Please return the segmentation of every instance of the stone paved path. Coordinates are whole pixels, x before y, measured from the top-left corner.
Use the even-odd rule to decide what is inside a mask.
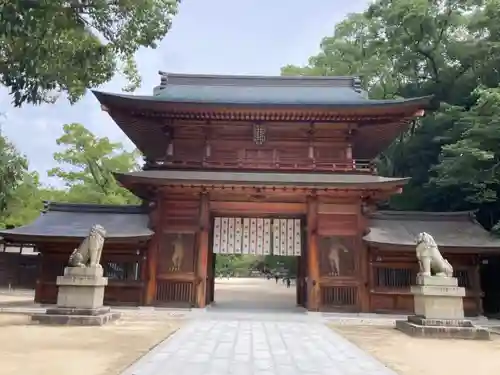
[[[122,375],[202,375],[363,375],[396,375],[394,372],[318,321],[299,319],[259,319],[258,315],[250,320],[242,320],[235,316],[218,317],[207,314],[205,318],[200,317],[192,321],[169,339],[161,343],[126,371]]]

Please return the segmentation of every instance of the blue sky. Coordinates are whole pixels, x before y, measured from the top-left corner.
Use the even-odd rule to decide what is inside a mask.
[[[353,0],[349,1],[333,0],[184,0],[170,32],[156,50],[140,50],[136,57],[144,83],[136,94],[150,94],[159,81],[158,70],[181,73],[236,74],[279,75],[281,67],[288,64],[306,64],[308,57],[319,52],[319,44],[322,38],[333,34],[334,26],[349,13],[363,11],[370,0]],[[46,171],[55,165],[52,156],[57,149],[55,141],[60,135],[63,124],[73,122],[82,123],[98,136],[106,136],[115,141],[121,141],[129,147],[133,146],[106,113],[101,111],[98,103],[91,93],[72,107],[63,96],[56,104],[37,106],[25,106],[20,109],[13,108],[6,89],[2,88],[0,92],[0,112],[6,115],[1,124],[3,132],[30,161],[30,168],[39,172],[43,182],[58,186],[58,182],[47,178]],[[120,77],[116,77],[100,90],[119,92],[125,83]]]

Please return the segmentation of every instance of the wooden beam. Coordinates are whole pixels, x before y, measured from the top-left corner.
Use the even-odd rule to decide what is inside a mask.
[[[210,202],[210,210],[217,214],[237,214],[241,216],[242,213],[250,215],[251,214],[269,214],[292,215],[304,214],[306,211],[306,207],[304,203],[291,203],[259,202],[223,202],[220,201],[216,202]]]
[[[307,206],[307,235],[308,281],[308,289],[307,308],[311,311],[318,311],[321,303],[320,298],[320,272],[319,257],[317,233],[318,215],[318,202],[316,194],[308,197]]]
[[[207,297],[206,299],[208,284],[208,263],[209,241],[210,219],[210,206],[208,193],[202,192],[200,195],[200,226],[198,238],[197,265],[197,290],[196,295],[197,307],[202,308],[206,306]]]

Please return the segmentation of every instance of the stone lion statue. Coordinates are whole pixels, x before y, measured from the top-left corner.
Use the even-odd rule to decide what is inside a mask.
[[[453,273],[453,269],[449,262],[442,256],[434,239],[431,235],[425,232],[421,232],[416,239],[416,253],[420,268],[419,276],[431,276],[434,272],[435,276],[448,277],[452,277]]]
[[[72,267],[88,267],[101,268],[100,261],[106,233],[104,227],[98,224],[96,224],[91,227],[89,234],[73,252],[69,258],[68,264]]]

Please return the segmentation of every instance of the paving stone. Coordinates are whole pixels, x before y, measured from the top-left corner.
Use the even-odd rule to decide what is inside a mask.
[[[360,375],[364,374],[397,375],[392,371],[316,319],[305,320],[293,319],[286,320],[281,317],[273,319],[268,314],[265,319],[259,319],[258,313],[247,320],[248,314],[243,318],[237,314],[225,316],[221,318],[208,314],[203,318],[195,318],[179,331],[156,347],[121,375],[161,375],[167,372],[178,375],[300,375]]]

